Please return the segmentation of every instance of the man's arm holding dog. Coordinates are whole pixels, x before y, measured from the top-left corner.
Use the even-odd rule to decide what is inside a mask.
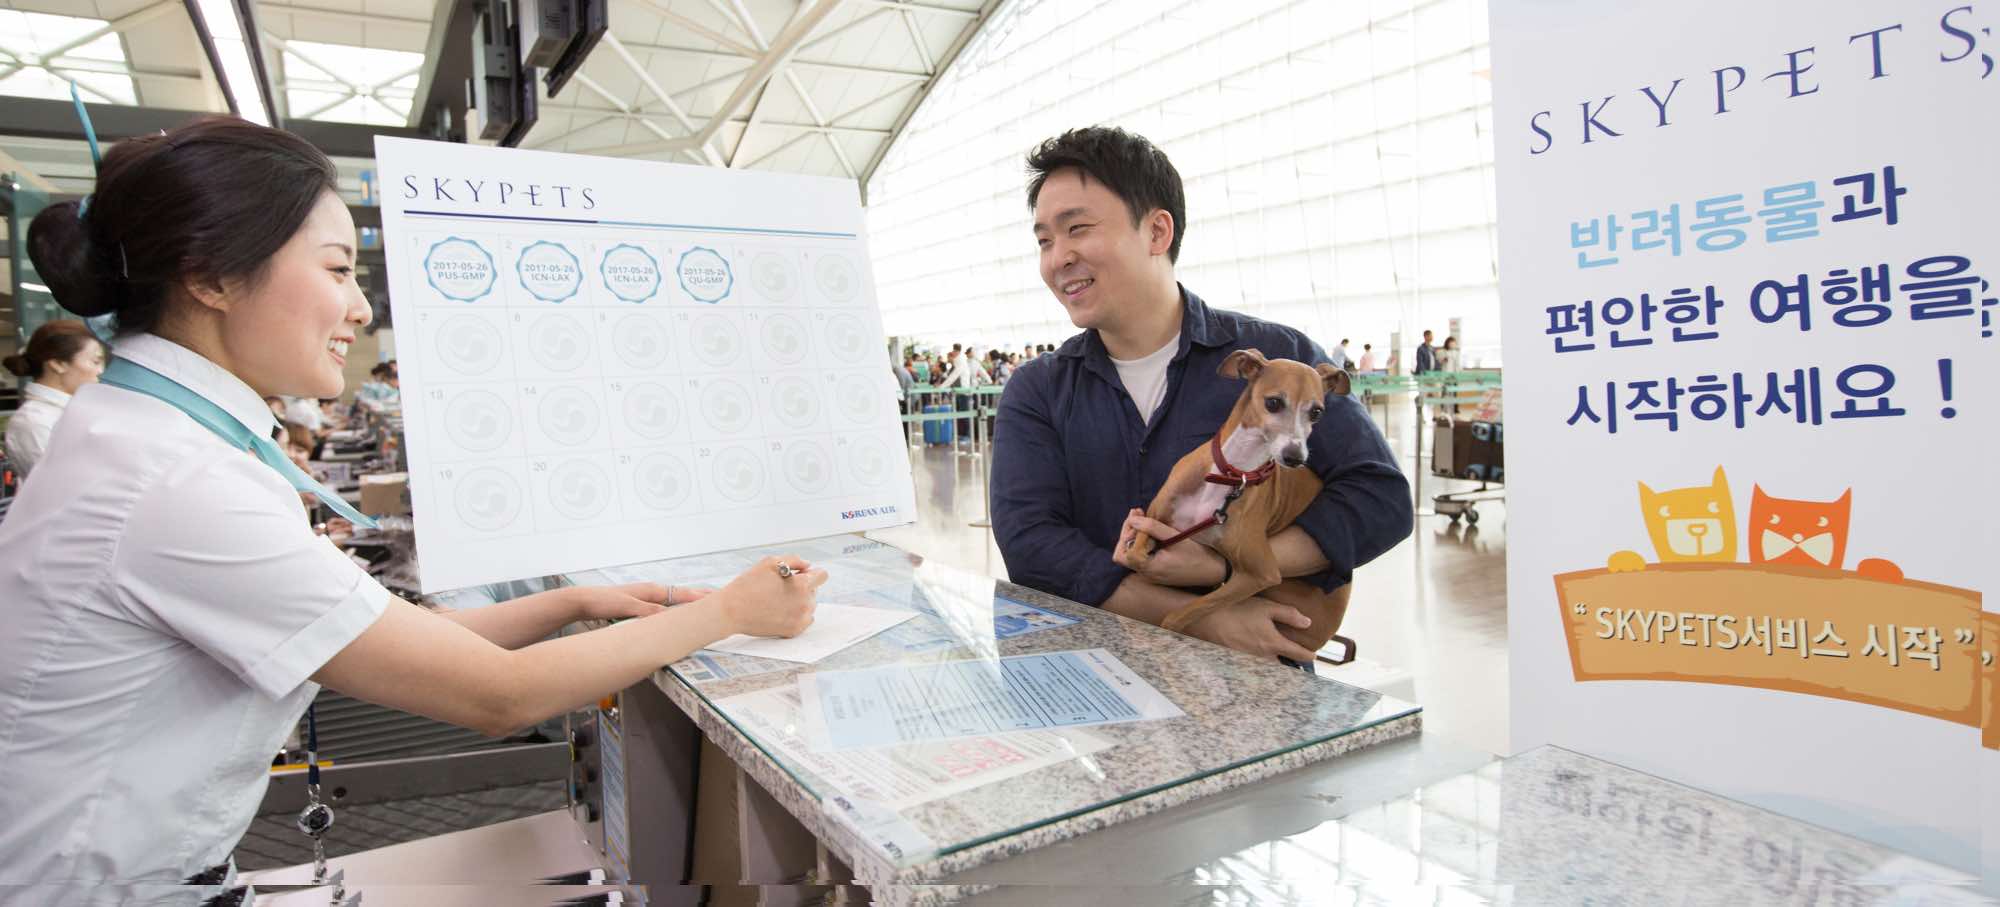
[[[1414,529],[1414,512],[1409,483],[1365,407],[1350,395],[1330,395],[1325,413],[1308,438],[1308,464],[1324,483],[1318,496],[1290,527],[1272,538],[1285,577],[1308,577],[1325,592],[1350,583],[1354,571],[1399,544]],[[1287,355],[1315,365],[1332,361],[1317,344],[1299,333],[1288,331],[1297,347]]]
[[[1274,657],[1280,656],[1301,662],[1310,662],[1316,654],[1278,632],[1277,625],[1282,624],[1303,630],[1311,626],[1311,619],[1292,606],[1254,596],[1237,607],[1216,610],[1186,629],[1189,634],[1235,650]],[[1135,573],[1126,577],[1102,606],[1105,610],[1158,626],[1171,614],[1200,596],[1199,592],[1163,586]],[[1129,523],[1124,536],[1129,537],[1133,529]],[[1205,546],[1187,545],[1205,550]]]
[[[1068,509],[1071,496],[1061,437],[1052,423],[1044,383],[1048,369],[1026,362],[1002,394],[995,425],[991,488],[991,517],[997,542],[1012,581],[1092,606],[1103,604],[1131,571],[1113,562],[1110,550],[1091,544]]]
[[[1319,495],[1292,526],[1272,539],[1284,576],[1313,577],[1321,590],[1330,591],[1350,582],[1354,571],[1399,544],[1414,528],[1414,513],[1409,484],[1379,431],[1358,401],[1342,395],[1328,398],[1326,414],[1308,441],[1308,464],[1325,483]]]

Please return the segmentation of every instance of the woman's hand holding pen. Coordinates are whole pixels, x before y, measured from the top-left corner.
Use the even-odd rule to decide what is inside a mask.
[[[800,557],[766,557],[732,581],[712,597],[721,609],[725,624],[732,633],[771,637],[794,637],[805,631],[812,623],[817,590],[829,577],[824,569],[814,568]]]

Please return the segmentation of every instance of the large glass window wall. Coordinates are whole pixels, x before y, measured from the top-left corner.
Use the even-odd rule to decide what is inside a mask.
[[[1373,343],[1382,365],[1393,331],[1401,334],[1405,372],[1418,332],[1429,327],[1442,339],[1457,318],[1466,367],[1500,365],[1489,56],[1485,0],[1116,0],[1101,3],[1019,0],[1006,6],[942,79],[866,187],[870,236],[887,331],[928,343],[970,342],[1008,347],[1059,340],[1076,332],[1039,278],[1025,197],[1024,155],[1036,142],[1074,126],[1108,123],[1141,133],[1166,150],[1185,180],[1189,223],[1178,269],[1182,281],[1213,304],[1296,326],[1327,346],[1349,337],[1352,354]]]

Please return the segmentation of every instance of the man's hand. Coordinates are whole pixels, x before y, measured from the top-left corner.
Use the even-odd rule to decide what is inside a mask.
[[[1216,586],[1222,582],[1227,571],[1223,558],[1211,549],[1190,539],[1168,548],[1156,548],[1143,567],[1134,565],[1128,556],[1128,547],[1139,532],[1143,532],[1157,541],[1164,541],[1180,534],[1174,527],[1146,516],[1140,509],[1131,510],[1112,553],[1114,562],[1134,571],[1157,585],[1187,588],[1204,588]]]
[[[1300,663],[1311,663],[1316,654],[1284,636],[1278,629],[1278,624],[1288,625],[1302,630],[1311,627],[1311,619],[1295,608],[1259,597],[1253,597],[1236,605],[1218,609],[1188,628],[1188,634],[1243,652],[1268,657],[1284,657]]]

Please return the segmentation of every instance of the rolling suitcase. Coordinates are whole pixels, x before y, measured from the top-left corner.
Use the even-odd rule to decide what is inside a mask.
[[[1465,477],[1483,481],[1500,481],[1503,474],[1502,435],[1499,424],[1477,420],[1471,424],[1470,470]]]
[[[1440,476],[1456,476],[1454,464],[1454,434],[1451,419],[1440,415],[1433,420],[1433,444],[1430,468],[1432,474]]]
[[[951,445],[955,440],[955,423],[949,419],[924,422],[924,437],[927,444]],[[954,411],[950,404],[933,404],[922,407],[925,414],[947,414]]]

